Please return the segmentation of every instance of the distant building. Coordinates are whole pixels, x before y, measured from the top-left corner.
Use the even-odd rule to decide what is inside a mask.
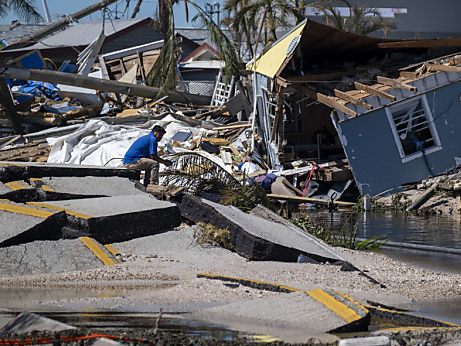
[[[457,0],[441,0],[437,1],[431,0],[349,0],[352,5],[366,6],[377,10],[382,16],[395,22],[395,28],[388,33],[387,38],[396,39],[442,38],[453,37],[461,37],[461,27],[459,19],[459,15],[461,12],[461,1]],[[324,17],[322,12],[315,9],[312,5],[319,1],[311,0],[306,0],[306,15],[310,18],[321,22],[325,22]],[[348,16],[347,6],[342,2],[338,0],[337,7],[340,13],[345,16]],[[373,33],[372,36],[383,36],[383,31]]]
[[[52,60],[55,64],[59,65],[66,60],[75,61],[79,53],[92,43],[99,35],[103,28],[103,22],[92,22],[88,23],[73,23],[61,30],[55,32],[35,43],[27,47],[16,49],[11,49],[5,48],[0,51],[0,60],[5,61],[19,56],[33,50],[39,50],[43,56]],[[132,47],[149,43],[163,39],[162,33],[155,30],[153,26],[153,19],[149,18],[144,18],[140,19],[120,20],[106,21],[104,28],[104,33],[106,37],[99,54],[104,54]],[[180,45],[182,53],[182,57],[185,57],[198,47],[198,44],[190,40],[185,37],[181,36]],[[4,31],[12,36],[12,32],[18,32],[21,27],[32,29],[27,26],[20,25],[12,30],[8,31],[6,27],[4,29],[0,26]],[[16,39],[20,38],[24,35],[30,35],[34,31],[22,33],[19,37],[16,34]],[[37,30],[44,27],[33,28]]]

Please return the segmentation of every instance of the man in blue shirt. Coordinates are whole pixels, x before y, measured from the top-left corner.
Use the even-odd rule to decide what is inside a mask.
[[[158,142],[162,139],[166,131],[163,127],[156,125],[149,134],[139,138],[133,143],[124,156],[123,163],[126,168],[144,170],[145,172],[144,183],[145,187],[149,184],[154,184],[158,185],[159,181],[159,162],[169,167],[172,163],[172,162],[159,157],[157,151]]]

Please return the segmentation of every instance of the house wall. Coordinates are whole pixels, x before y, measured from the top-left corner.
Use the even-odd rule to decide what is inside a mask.
[[[337,123],[337,129],[358,186],[361,192],[373,196],[391,189],[395,192],[400,189],[402,184],[420,181],[431,176],[428,166],[434,175],[442,174],[455,167],[457,158],[461,159],[461,80],[442,86],[425,93],[428,105],[432,113],[436,130],[440,139],[442,150],[426,154],[427,166],[423,156],[403,163],[384,107],[347,120]],[[408,98],[395,103],[405,102]]]

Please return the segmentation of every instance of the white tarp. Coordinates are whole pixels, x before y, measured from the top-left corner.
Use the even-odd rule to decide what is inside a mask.
[[[163,126],[167,131],[162,140],[159,144],[159,148],[163,148],[175,133],[182,130],[187,131],[191,131],[193,136],[197,136],[200,132],[204,133],[208,130],[194,128],[183,122],[179,121],[172,116],[169,115],[159,121],[149,121],[141,126],[137,127],[122,125],[110,125],[101,120],[91,120],[80,126],[77,130],[70,134],[59,137],[50,137],[46,140],[52,147],[48,160],[51,163],[65,163],[106,166],[117,166],[121,165],[124,155],[134,141],[141,136],[149,133],[150,129],[157,124]]]

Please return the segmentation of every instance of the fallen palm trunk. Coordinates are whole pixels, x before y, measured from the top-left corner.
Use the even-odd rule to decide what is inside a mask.
[[[161,89],[151,87],[103,79],[47,70],[30,69],[26,69],[7,67],[1,73],[3,78],[40,81],[74,86],[103,91],[142,97],[149,98],[155,98]],[[209,104],[210,98],[206,96],[171,91],[168,95],[167,101],[171,102],[175,102],[201,104]]]

